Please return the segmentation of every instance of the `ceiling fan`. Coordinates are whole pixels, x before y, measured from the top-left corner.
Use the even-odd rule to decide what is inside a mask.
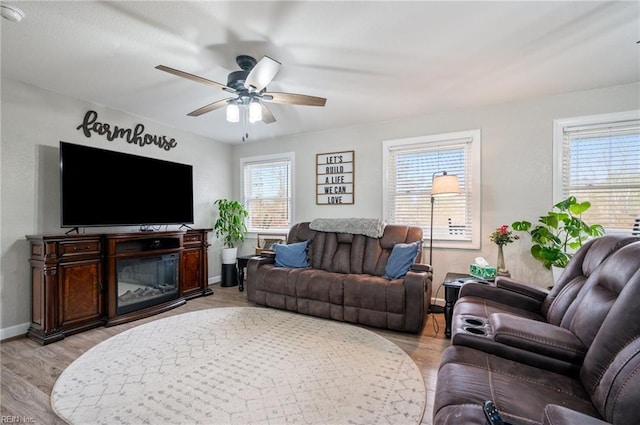
[[[173,68],[158,64],[155,68],[172,74],[187,79],[234,94],[234,96],[213,102],[189,113],[186,115],[196,117],[227,106],[227,120],[231,122],[238,122],[242,119],[246,130],[246,123],[260,121],[268,124],[276,121],[274,115],[263,102],[269,102],[292,105],[325,106],[326,102],[325,98],[299,94],[278,92],[268,92],[266,87],[273,79],[279,70],[281,63],[265,55],[259,62],[249,55],[240,55],[236,57],[236,62],[241,70],[231,72],[228,76],[226,85]],[[248,133],[244,130],[243,141],[248,138]]]

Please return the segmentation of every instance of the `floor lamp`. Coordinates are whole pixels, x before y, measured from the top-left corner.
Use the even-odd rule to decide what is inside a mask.
[[[433,231],[433,218],[435,197],[452,196],[460,194],[460,189],[458,179],[456,175],[449,175],[446,171],[434,172],[432,177],[431,200],[431,215],[430,230],[429,253],[429,265],[432,265]]]

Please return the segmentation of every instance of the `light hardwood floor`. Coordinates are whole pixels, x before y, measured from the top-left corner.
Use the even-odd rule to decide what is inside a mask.
[[[246,300],[246,292],[239,292],[237,287],[223,288],[218,285],[213,285],[214,295],[206,297],[193,299],[182,306],[167,312],[148,318],[117,326],[107,328],[103,327],[70,336],[61,341],[44,346],[23,337],[17,338],[0,343],[2,371],[1,376],[0,423],[30,423],[35,425],[64,424],[52,411],[50,403],[50,394],[57,378],[67,366],[88,349],[114,335],[143,323],[178,314],[202,309],[238,306],[255,306]],[[444,319],[442,313],[428,316],[428,321],[421,335],[408,334],[369,328],[367,328],[392,341],[408,353],[422,371],[427,392],[427,402],[422,425],[431,424],[435,386],[438,366],[442,351],[450,345],[449,340],[444,338]]]

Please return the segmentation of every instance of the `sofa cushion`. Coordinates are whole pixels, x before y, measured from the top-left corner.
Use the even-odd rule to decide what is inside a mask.
[[[415,261],[418,255],[420,247],[420,240],[412,243],[398,243],[394,245],[386,265],[385,270],[384,278],[389,279],[397,279],[405,276]]]
[[[558,404],[588,415],[597,417],[598,413],[590,400],[589,396],[578,379],[516,362],[466,347],[452,346],[443,351],[436,387],[434,405],[434,425],[444,424],[453,417],[451,409],[464,411],[469,406],[481,406],[485,400],[493,400],[505,421],[512,423],[539,423],[545,406],[549,404]]]
[[[275,263],[277,267],[281,267],[300,268],[309,267],[309,262],[307,252],[308,241],[289,244],[288,245],[280,244],[274,245],[275,257]]]
[[[631,237],[623,235],[608,235],[590,240],[583,245],[573,257],[558,281],[544,301],[541,312],[547,322],[557,325],[561,324],[567,311],[577,296],[585,282],[600,266],[608,257],[622,247],[640,240],[638,237]]]
[[[604,421],[561,406],[550,404],[545,407],[543,418],[543,425],[571,425],[575,424],[586,425],[607,425],[608,423]]]

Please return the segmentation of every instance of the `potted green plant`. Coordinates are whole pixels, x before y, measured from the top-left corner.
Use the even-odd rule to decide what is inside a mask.
[[[248,231],[244,219],[248,216],[248,212],[239,201],[223,199],[219,199],[214,202],[219,211],[219,215],[214,224],[215,237],[222,238],[223,244],[222,260],[223,264],[235,264],[237,255],[237,248],[236,243],[243,241]]]
[[[566,267],[574,252],[589,238],[604,235],[604,227],[598,224],[588,225],[581,218],[581,214],[591,206],[590,201],[578,202],[575,196],[571,196],[556,204],[552,210],[538,220],[539,224],[534,227],[527,221],[518,221],[511,224],[514,230],[527,232],[531,237],[532,242],[531,253],[534,258],[539,261],[548,269],[555,267],[562,269]]]

